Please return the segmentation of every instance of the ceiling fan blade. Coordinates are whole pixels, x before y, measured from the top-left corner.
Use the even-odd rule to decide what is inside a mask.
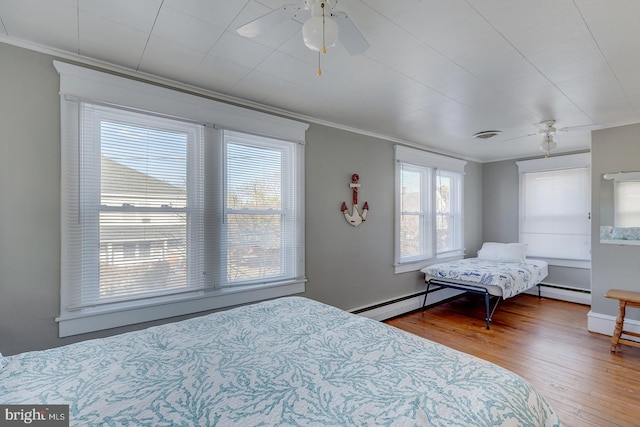
[[[534,136],[538,135],[537,131],[536,133],[532,133],[524,135],[522,135],[506,139],[504,139],[498,142],[506,142],[518,139]]]
[[[365,38],[350,18],[343,12],[333,12],[332,14],[339,27],[339,38],[341,43],[350,54],[355,56],[364,53],[369,48],[369,44]]]
[[[275,27],[289,19],[294,18],[301,7],[297,5],[285,5],[264,15],[237,28],[236,32],[243,37],[252,38],[267,30]]]
[[[559,131],[565,132],[578,131],[588,131],[601,129],[605,128],[605,125],[599,124],[592,124],[590,125],[585,125],[573,126],[565,127],[557,129]]]

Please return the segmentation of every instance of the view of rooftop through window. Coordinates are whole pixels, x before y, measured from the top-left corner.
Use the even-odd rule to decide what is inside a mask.
[[[100,298],[148,292],[159,287],[167,290],[187,287],[187,230],[189,219],[187,189],[187,151],[189,135],[184,132],[102,119],[100,126],[101,173],[100,178]]]
[[[188,255],[190,244],[190,224],[194,219],[191,207],[205,203],[202,195],[189,182],[189,151],[194,137],[192,133],[169,127],[164,128],[155,123],[151,125],[108,119],[100,121],[101,174],[100,178],[100,299],[159,290],[169,291],[191,287]],[[224,151],[224,216],[221,236],[215,240],[227,257],[221,268],[222,280],[227,286],[282,275],[285,268],[281,260],[288,240],[283,236],[285,209],[283,197],[283,171],[286,156],[281,148],[255,137],[239,137],[237,133],[228,133]]]

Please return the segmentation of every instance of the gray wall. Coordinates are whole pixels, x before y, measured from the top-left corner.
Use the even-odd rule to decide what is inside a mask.
[[[465,222],[464,226],[465,246],[466,251],[464,256],[471,257],[476,256],[484,240],[483,219],[484,219],[483,204],[483,175],[484,165],[472,162],[468,162],[465,167],[464,196],[464,214]]]
[[[393,143],[320,125],[311,125],[307,135],[306,164],[306,244],[307,275],[309,280],[306,296],[347,310],[424,290],[423,274],[418,272],[393,274],[394,242],[394,162]],[[481,165],[470,161],[466,167],[465,184],[465,246],[475,253],[481,244]],[[351,192],[349,185],[352,173],[358,173],[360,177],[359,206],[368,201],[370,209],[366,222],[358,227],[353,227],[346,222],[339,208],[343,200],[350,206]]]
[[[23,49],[0,44],[0,315],[0,350],[3,354],[25,349],[40,348],[53,344],[58,330],[53,319],[59,314],[60,260],[60,128],[58,88],[59,77],[52,65],[52,58]]]
[[[346,309],[352,308],[418,291],[422,288],[418,273],[393,275],[394,237],[393,233],[394,207],[394,155],[392,143],[320,125],[312,125],[307,133],[306,164],[306,253],[308,282],[306,296]],[[370,209],[366,222],[357,227],[349,225],[339,209],[343,200],[351,207],[351,191],[349,186],[353,172],[360,175],[359,207],[367,200]]]
[[[640,291],[640,246],[624,246],[603,244],[599,243],[601,174],[622,171],[640,171],[640,124],[632,125],[596,131],[592,133],[592,266],[592,312],[612,316],[617,316],[617,301],[604,298],[604,293],[611,288]],[[640,318],[636,310],[628,310],[628,318]]]
[[[482,229],[484,241],[506,242],[517,242],[519,238],[519,178],[516,160],[508,160],[483,164],[483,178],[482,193],[484,201],[482,205],[483,213]],[[590,270],[584,269],[555,266],[549,266],[549,274],[544,281],[546,283],[586,290],[590,289]]]
[[[487,163],[483,164],[483,185],[482,189],[483,201],[482,208],[483,216],[482,227],[484,240],[505,243],[518,241],[519,235],[519,221],[518,217],[519,203],[519,182],[517,166],[514,160]]]
[[[137,329],[162,322],[155,322],[62,339],[57,338],[58,329],[54,319],[59,313],[60,265],[60,145],[59,78],[52,64],[53,57],[0,43],[0,247],[0,352],[7,354],[53,347],[81,340]],[[306,253],[308,282],[305,296],[346,309],[364,306],[423,290],[424,286],[420,273],[393,274],[394,163],[392,142],[313,124],[307,133],[306,182]],[[475,254],[482,241],[481,224],[482,165],[469,162],[465,182],[465,244],[467,251]],[[369,201],[370,211],[366,223],[356,228],[347,224],[339,209],[341,202],[350,200],[349,182],[352,173],[359,173],[361,180],[360,201]]]

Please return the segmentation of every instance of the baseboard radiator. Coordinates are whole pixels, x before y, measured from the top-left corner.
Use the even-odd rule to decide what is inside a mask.
[[[540,289],[540,296],[555,299],[577,303],[591,306],[591,290],[579,288],[544,282],[539,285]],[[525,292],[526,294],[537,295],[539,290],[535,287]]]

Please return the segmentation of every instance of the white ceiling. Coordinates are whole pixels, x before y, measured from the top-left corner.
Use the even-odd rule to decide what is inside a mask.
[[[318,56],[303,45],[300,22],[288,21],[252,39],[242,38],[234,29],[292,0],[0,0],[0,41],[79,58],[97,60],[289,112],[297,117],[420,145],[482,162],[539,155],[540,135],[524,137],[537,131],[536,122],[557,119],[557,128],[599,124],[609,127],[640,122],[640,0],[340,0],[337,8],[347,13],[371,45],[364,54],[351,57],[340,43],[322,56],[322,77],[316,75]],[[558,132],[558,152],[584,149],[590,147],[590,131]],[[473,139],[474,132],[498,129],[504,134],[488,140]]]

